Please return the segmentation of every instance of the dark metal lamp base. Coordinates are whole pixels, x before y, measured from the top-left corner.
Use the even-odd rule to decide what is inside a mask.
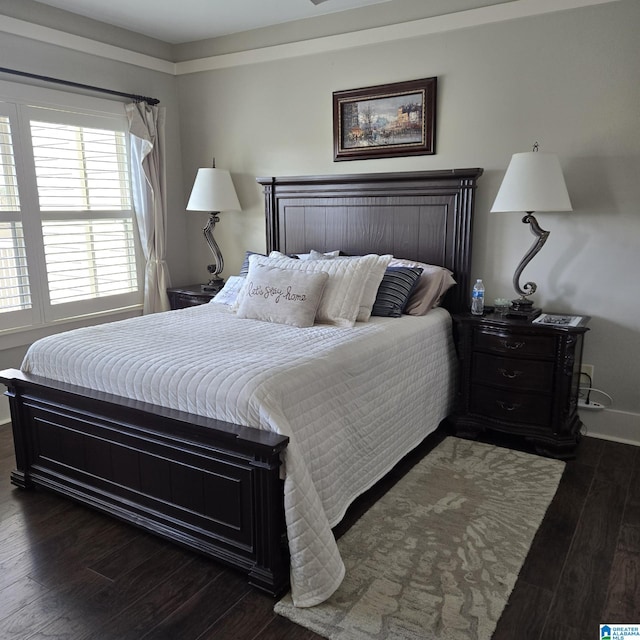
[[[519,318],[525,320],[532,320],[538,316],[539,316],[542,310],[538,308],[533,308],[533,301],[523,298],[512,301],[510,306],[505,315],[509,318]]]
[[[224,281],[221,277],[217,279],[212,279],[206,284],[201,284],[201,289],[204,291],[213,291],[218,292],[224,285]]]

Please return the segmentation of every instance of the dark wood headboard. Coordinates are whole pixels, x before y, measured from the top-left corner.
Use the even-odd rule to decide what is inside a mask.
[[[369,253],[386,254],[447,267],[453,272],[458,285],[450,290],[444,305],[453,313],[469,307],[472,222],[476,183],[483,172],[480,168],[437,171],[290,177],[263,177],[256,179],[264,187],[268,251],[277,250],[286,253],[302,253],[314,249],[320,251],[340,250],[349,255],[361,255]]]

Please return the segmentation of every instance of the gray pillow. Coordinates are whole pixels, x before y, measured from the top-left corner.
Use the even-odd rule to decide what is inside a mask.
[[[298,270],[277,268],[252,262],[248,272],[242,298],[237,313],[238,317],[265,321],[299,327],[309,327],[314,324],[316,313],[329,276],[326,272],[320,271],[312,273]]]
[[[418,280],[423,270],[421,268],[407,267],[388,267],[383,278],[377,293],[376,299],[372,309],[372,316],[391,317],[401,317],[404,311],[412,291],[415,287]]]

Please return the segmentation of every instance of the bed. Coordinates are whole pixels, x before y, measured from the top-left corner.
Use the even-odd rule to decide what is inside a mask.
[[[448,413],[454,389],[449,314],[438,308],[423,317],[379,318],[347,328],[318,325],[303,330],[250,320],[251,332],[235,340],[239,322],[229,310],[213,304],[68,333],[61,341],[53,340],[54,355],[37,345],[24,367],[34,372],[7,370],[0,374],[10,400],[16,459],[12,482],[22,488],[47,488],[245,571],[251,584],[277,596],[292,584],[296,605],[309,607],[325,599],[341,580],[343,569],[331,531],[351,502],[432,431]],[[476,182],[482,169],[258,179],[264,190],[268,250],[288,254],[339,249],[350,255],[386,254],[443,266],[453,271],[458,285],[449,290],[442,304],[451,312],[466,308],[469,285],[471,223]],[[185,331],[194,347],[178,359],[176,345],[185,344]],[[139,342],[124,337],[132,325],[138,325]],[[83,350],[80,340],[85,330],[95,348]],[[417,397],[418,405],[404,406],[404,392]],[[436,367],[420,366],[437,350]],[[245,346],[231,353],[223,346],[234,341]],[[129,361],[127,370],[115,366],[115,361]],[[106,377],[96,375],[96,369],[108,369]],[[64,374],[59,362],[70,364]]]

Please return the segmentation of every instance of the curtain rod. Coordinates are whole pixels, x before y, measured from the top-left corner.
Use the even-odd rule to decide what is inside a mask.
[[[47,76],[30,73],[8,68],[0,67],[0,72],[43,81],[72,87],[94,91],[131,99],[137,102],[145,102],[150,105],[157,105],[160,101],[159,99],[142,96],[89,85],[60,79]]]

